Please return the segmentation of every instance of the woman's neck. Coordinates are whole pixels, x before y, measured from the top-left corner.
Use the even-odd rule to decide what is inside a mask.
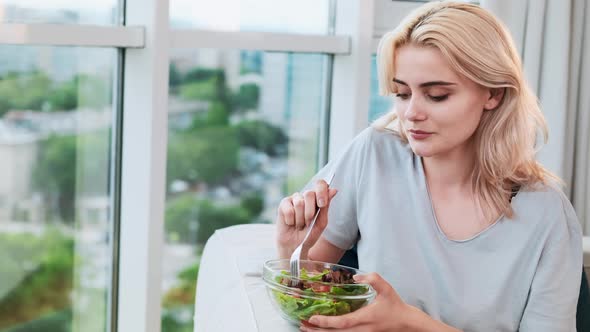
[[[475,162],[475,151],[472,143],[463,147],[457,148],[443,155],[437,155],[429,157],[422,157],[424,170],[429,186],[433,187],[451,189],[471,189],[473,170]]]

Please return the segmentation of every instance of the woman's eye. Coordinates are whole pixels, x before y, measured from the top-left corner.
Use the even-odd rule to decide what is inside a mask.
[[[434,96],[430,95],[429,96],[430,99],[436,102],[440,102],[446,100],[448,98],[449,94],[445,94],[445,95]]]
[[[397,96],[396,97],[400,99],[405,100],[409,98],[409,94],[399,93],[395,95]]]

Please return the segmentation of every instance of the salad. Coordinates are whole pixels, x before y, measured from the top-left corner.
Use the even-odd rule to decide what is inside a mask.
[[[355,311],[368,303],[368,299],[361,297],[360,299],[354,297],[367,293],[370,288],[366,285],[356,284],[353,278],[353,274],[347,270],[336,268],[332,270],[325,269],[322,273],[312,274],[302,267],[299,279],[295,280],[291,277],[288,271],[281,271],[280,275],[276,276],[275,281],[280,284],[294,290],[293,292],[283,292],[276,289],[272,289],[272,293],[275,298],[277,304],[285,315],[291,320],[299,322],[308,320],[312,315],[343,315]]]

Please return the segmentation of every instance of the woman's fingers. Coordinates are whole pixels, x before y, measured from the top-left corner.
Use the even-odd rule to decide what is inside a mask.
[[[316,212],[316,196],[314,191],[309,190],[303,193],[305,206],[304,211],[305,221],[305,225],[308,226],[311,222]]]
[[[375,290],[379,295],[388,296],[393,290],[392,286],[380,275],[374,272],[369,274],[359,275],[353,275],[354,280],[358,283],[363,283],[370,284]]]
[[[302,194],[297,192],[290,196],[283,198],[279,206],[278,217],[278,221],[290,226],[294,226],[297,230],[302,230],[310,224],[317,211],[317,207],[327,207],[332,199],[337,194],[337,189],[329,188],[325,180],[318,180],[315,189],[306,191]],[[325,227],[327,215],[327,208],[325,208],[318,218],[322,219],[320,223]]]
[[[328,190],[328,186],[326,182],[323,180],[318,180],[316,183],[315,191],[317,202],[317,206],[321,208],[327,205],[329,200]]]
[[[292,196],[292,200],[295,213],[295,224],[296,228],[300,230],[304,228],[305,228],[306,223],[305,222],[305,201],[303,197],[300,193],[294,193]]]
[[[292,198],[290,196],[282,199],[280,205],[279,204],[278,222],[282,222],[286,225],[291,226],[295,225],[295,213],[292,202]]]
[[[331,188],[330,187],[328,196],[329,198],[327,201],[328,203],[323,209],[322,208],[318,217],[318,225],[322,228],[326,227],[328,222],[327,217],[328,219],[328,212],[330,203],[332,199],[337,193],[337,189]]]

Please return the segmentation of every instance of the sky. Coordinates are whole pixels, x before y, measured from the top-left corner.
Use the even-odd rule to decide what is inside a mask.
[[[325,33],[328,22],[329,0],[223,0],[170,0],[170,16],[172,22],[182,22],[182,27],[228,30],[256,30],[307,33]],[[5,5],[16,5],[20,7],[55,11],[64,9],[85,12],[109,11],[118,5],[118,0],[0,0],[0,8]]]

